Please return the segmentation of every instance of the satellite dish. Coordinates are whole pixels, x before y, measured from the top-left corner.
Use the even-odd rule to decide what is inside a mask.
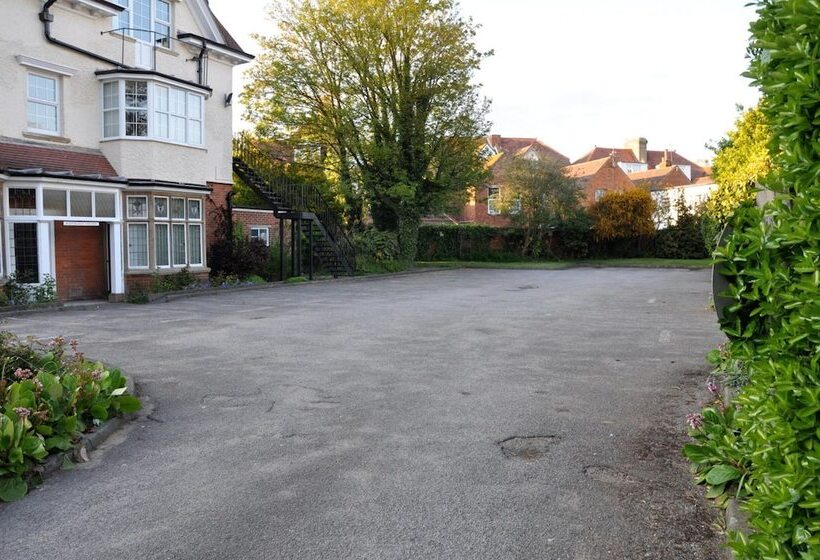
[[[729,288],[731,284],[729,280],[723,273],[723,263],[715,263],[712,268],[712,280],[713,300],[716,313],[719,321],[725,320],[725,309],[735,301],[733,299],[723,295]],[[722,247],[726,245],[728,239],[733,233],[731,226],[726,226],[721,233],[717,242],[717,247]]]

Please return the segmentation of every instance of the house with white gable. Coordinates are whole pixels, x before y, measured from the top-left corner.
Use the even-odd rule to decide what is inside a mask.
[[[0,112],[0,278],[35,284],[54,278],[59,299],[122,298],[128,288],[148,283],[154,274],[172,274],[185,268],[204,278],[208,272],[206,250],[212,210],[223,206],[232,184],[232,69],[251,60],[215,17],[206,0],[11,0],[0,3],[4,29],[0,42],[0,86],[5,96]]]

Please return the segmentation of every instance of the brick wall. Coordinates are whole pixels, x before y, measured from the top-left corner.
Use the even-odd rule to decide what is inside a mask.
[[[582,200],[582,206],[589,208],[595,201],[595,190],[602,189],[606,191],[623,191],[635,188],[634,184],[620,167],[614,167],[607,165],[599,170],[596,174],[588,178],[578,181],[584,191],[584,196]]]
[[[270,237],[269,239],[271,244],[278,242],[278,235],[279,221],[270,210],[260,210],[241,208],[233,208],[233,219],[236,224],[237,221],[242,223],[244,233],[249,236],[251,227],[268,227],[270,231]],[[286,237],[289,233],[289,223],[286,222]]]
[[[225,183],[215,183],[209,182],[208,185],[212,190],[211,194],[205,199],[206,235],[206,247],[209,247],[217,240],[216,229],[219,223],[219,219],[220,214],[227,206],[227,196],[232,191],[233,185]]]

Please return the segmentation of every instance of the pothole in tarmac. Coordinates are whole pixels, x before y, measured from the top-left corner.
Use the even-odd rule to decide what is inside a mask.
[[[516,459],[528,461],[532,461],[542,458],[550,449],[554,445],[560,440],[560,437],[555,435],[546,435],[544,436],[514,436],[503,440],[498,443],[504,456],[509,459]]]

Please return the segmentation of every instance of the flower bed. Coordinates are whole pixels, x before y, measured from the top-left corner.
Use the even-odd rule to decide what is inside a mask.
[[[76,341],[67,342],[60,337],[44,345],[32,340],[22,341],[10,333],[0,333],[0,501],[13,501],[22,498],[30,487],[40,482],[43,462],[50,455],[70,451],[83,434],[111,417],[119,414],[136,412],[141,406],[139,399],[127,393],[126,379],[119,370],[106,368],[102,363],[87,360],[78,349]]]

